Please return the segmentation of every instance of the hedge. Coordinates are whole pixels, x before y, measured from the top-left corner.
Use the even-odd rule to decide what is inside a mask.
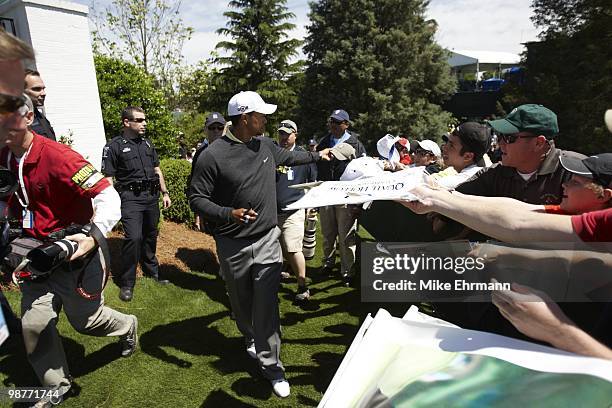
[[[172,203],[171,207],[167,209],[163,209],[163,205],[160,199],[160,205],[162,209],[162,215],[164,219],[179,223],[185,223],[191,226],[194,222],[194,215],[190,208],[186,193],[187,181],[191,171],[191,163],[182,159],[163,159],[160,163],[160,167],[164,176],[165,181]]]

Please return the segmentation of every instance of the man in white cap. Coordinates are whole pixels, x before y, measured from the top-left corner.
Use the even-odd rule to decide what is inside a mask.
[[[299,152],[286,150],[276,145],[271,138],[262,137],[266,123],[266,115],[276,111],[276,105],[265,103],[257,92],[248,91],[235,94],[228,103],[228,113],[231,123],[224,135],[202,153],[195,164],[190,191],[190,207],[211,224],[223,275],[238,328],[245,337],[247,353],[259,362],[263,375],[271,382],[274,393],[280,397],[287,397],[290,393],[289,384],[285,378],[283,365],[280,360],[280,322],[278,304],[278,291],[282,266],[282,255],[279,241],[280,231],[277,225],[275,178],[277,165],[289,166],[312,163],[323,158],[329,160],[329,151],[313,152]]]

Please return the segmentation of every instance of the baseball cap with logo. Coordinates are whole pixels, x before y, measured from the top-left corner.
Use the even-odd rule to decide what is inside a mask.
[[[567,171],[591,179],[596,183],[601,185],[606,188],[612,187],[612,153],[606,153],[588,157],[581,154],[569,151],[563,151],[559,159],[561,164]]]
[[[330,118],[340,121],[350,122],[350,118],[348,114],[345,110],[340,109],[336,109],[331,113]]]
[[[476,160],[479,160],[488,150],[490,146],[490,129],[485,125],[475,122],[465,122],[457,127],[452,134],[459,138],[466,151],[474,153]],[[450,139],[445,135],[441,137],[446,143]]]
[[[522,132],[529,132],[538,135],[543,135],[550,139],[557,135],[559,131],[557,119],[557,115],[549,109],[540,104],[524,104],[514,109],[503,119],[488,121],[489,125],[497,132],[503,134],[514,134]]]
[[[350,145],[346,143],[340,143],[331,148],[330,153],[337,159],[342,161],[349,160],[355,158],[356,153],[354,148]]]
[[[288,120],[283,120],[280,124],[278,131],[282,131],[288,134],[296,133],[297,131],[297,126],[294,121]]]
[[[211,124],[218,123],[222,125],[225,125],[226,121],[222,114],[218,112],[213,112],[207,116],[205,123],[205,127],[207,127],[211,125]]]
[[[275,112],[277,108],[277,105],[266,103],[259,94],[253,91],[241,91],[241,92],[233,96],[228,103],[228,116],[236,116],[244,113],[257,112],[263,114],[271,114]]]
[[[317,145],[317,141],[314,139],[310,139],[308,143],[310,146],[314,146]]]

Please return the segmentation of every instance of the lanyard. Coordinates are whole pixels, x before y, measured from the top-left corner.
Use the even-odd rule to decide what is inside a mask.
[[[25,186],[23,175],[23,166],[26,159],[34,143],[31,143],[28,149],[25,154],[21,158],[18,164],[18,174],[20,187],[24,198],[22,202],[21,196],[17,192],[17,195],[19,202],[24,209],[28,209],[27,208],[29,204],[29,200]],[[10,167],[12,156],[12,151],[9,150],[8,154],[7,163]]]

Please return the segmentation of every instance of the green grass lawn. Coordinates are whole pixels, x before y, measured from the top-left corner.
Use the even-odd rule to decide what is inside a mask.
[[[138,279],[133,302],[125,303],[118,300],[118,287],[110,281],[105,292],[107,305],[125,313],[134,314],[139,318],[140,349],[131,358],[119,358],[120,349],[116,338],[98,338],[81,335],[71,328],[63,313],[58,324],[72,374],[80,390],[77,396],[66,400],[62,406],[71,407],[151,407],[316,406],[330,382],[365,315],[383,306],[396,315],[403,313],[409,305],[384,305],[361,303],[358,289],[344,287],[336,276],[322,276],[319,270],[321,255],[321,237],[318,233],[316,257],[308,263],[307,275],[313,279],[310,285],[312,297],[307,307],[301,308],[292,303],[296,284],[294,280],[283,283],[279,293],[283,342],[281,355],[291,387],[291,397],[281,400],[274,395],[268,382],[259,373],[255,362],[247,356],[241,336],[229,314],[224,284],[215,274],[194,265],[189,273],[162,266],[162,272],[173,284],[163,287],[146,278]],[[26,359],[21,340],[4,344],[0,350],[0,377],[4,387],[37,385],[37,380]],[[10,291],[7,296],[14,310],[19,311],[20,293]],[[370,238],[362,229],[361,237]],[[177,256],[184,252],[177,248]]]

